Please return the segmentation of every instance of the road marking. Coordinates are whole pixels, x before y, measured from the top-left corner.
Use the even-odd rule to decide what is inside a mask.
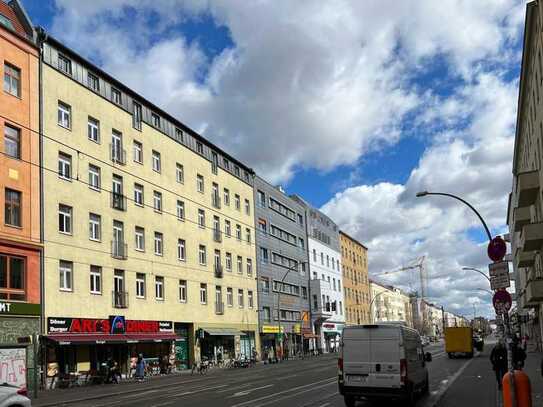
[[[297,392],[295,394],[285,395],[279,398],[278,398],[254,405],[253,407],[261,407],[278,402],[279,401],[287,399],[293,397],[295,397],[301,394],[313,391],[317,389],[327,387],[331,385],[337,385],[337,379],[336,379],[332,381],[328,383],[327,383]]]
[[[332,380],[337,380],[336,376],[329,378],[318,381],[301,386],[294,387],[271,395],[265,396],[255,399],[237,404],[230,406],[233,407],[239,407],[249,405],[254,407],[254,403],[259,401],[268,399],[283,394],[295,391],[301,389],[316,385]]]
[[[269,384],[269,385],[262,386],[237,392],[227,398],[241,397],[249,394],[254,391],[266,388],[273,387],[273,384]]]

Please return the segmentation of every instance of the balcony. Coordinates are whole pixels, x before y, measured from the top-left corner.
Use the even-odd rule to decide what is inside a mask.
[[[539,171],[527,171],[529,172],[518,173],[516,183],[517,205],[519,207],[528,207],[535,202],[540,189],[539,175]]]
[[[214,208],[219,209],[221,208],[221,202],[219,194],[215,192],[214,191],[211,195],[212,200],[211,198],[212,205]]]
[[[534,265],[535,255],[536,252],[532,251],[533,252],[524,252],[519,248],[518,247],[516,253],[515,258],[516,264],[516,268],[531,267]]]
[[[520,240],[519,245],[522,249],[522,251],[527,252],[539,250],[543,247],[543,221],[538,223],[532,223],[525,225],[522,229],[520,236]]]
[[[120,240],[115,240],[111,241],[111,256],[116,259],[126,260],[127,258],[127,244]]]
[[[218,229],[213,229],[212,231],[213,235],[213,239],[214,241],[219,243],[222,242],[222,234],[220,230]]]
[[[126,150],[123,149],[115,146],[116,145],[110,144],[109,143],[110,151],[110,158],[112,162],[124,165],[126,164]]]
[[[215,314],[218,315],[223,315],[224,313],[224,302],[215,302]]]
[[[520,207],[514,208],[513,213],[513,217],[514,231],[517,232],[521,231],[523,227],[531,222],[531,211],[529,206],[527,207]]]
[[[217,278],[222,278],[223,276],[223,269],[222,265],[215,265],[214,268],[214,276]]]
[[[110,192],[111,203],[111,207],[118,210],[125,211],[126,211],[127,207],[127,197],[122,194],[114,192]]]
[[[112,300],[113,304],[112,304],[114,308],[122,308],[120,309],[128,308],[128,292],[124,291],[112,291]]]

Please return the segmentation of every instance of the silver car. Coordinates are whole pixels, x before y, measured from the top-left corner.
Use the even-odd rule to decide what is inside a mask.
[[[31,407],[31,400],[27,396],[27,392],[26,388],[22,388],[4,383],[0,384],[0,407]]]

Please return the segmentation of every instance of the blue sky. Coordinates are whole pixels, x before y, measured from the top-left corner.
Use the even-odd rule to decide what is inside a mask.
[[[314,3],[221,1],[213,2],[118,0],[99,0],[89,3],[67,0],[23,0],[34,23],[43,26],[54,35],[252,167],[271,182],[283,185],[289,193],[298,193],[330,215],[345,230],[370,247],[370,272],[376,274],[426,255],[430,274],[442,275],[442,269],[457,270],[464,264],[486,268],[485,253],[479,246],[486,238],[473,215],[453,202],[440,199],[415,199],[415,192],[422,189],[458,193],[475,205],[495,232],[504,230],[507,196],[511,183],[511,163],[525,2],[511,0],[467,2],[447,1],[438,9],[432,0],[407,0],[401,3],[383,1]],[[465,297],[474,283],[468,274],[435,280],[433,289],[451,308],[466,309]],[[473,303],[488,306],[488,299],[473,294]],[[391,282],[406,285],[401,275]]]

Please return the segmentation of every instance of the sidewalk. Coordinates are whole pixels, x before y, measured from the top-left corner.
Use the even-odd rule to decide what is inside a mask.
[[[157,376],[146,378],[145,382],[136,382],[133,380],[127,380],[117,384],[111,384],[91,385],[75,387],[64,389],[56,389],[44,391],[40,391],[37,399],[32,400],[32,407],[40,407],[59,406],[65,403],[74,403],[85,400],[101,399],[105,399],[109,396],[139,392],[143,389],[148,390],[166,387],[179,383],[181,378],[187,377],[191,377],[191,371],[188,370],[165,376]],[[194,375],[195,379],[200,377],[200,375]]]

